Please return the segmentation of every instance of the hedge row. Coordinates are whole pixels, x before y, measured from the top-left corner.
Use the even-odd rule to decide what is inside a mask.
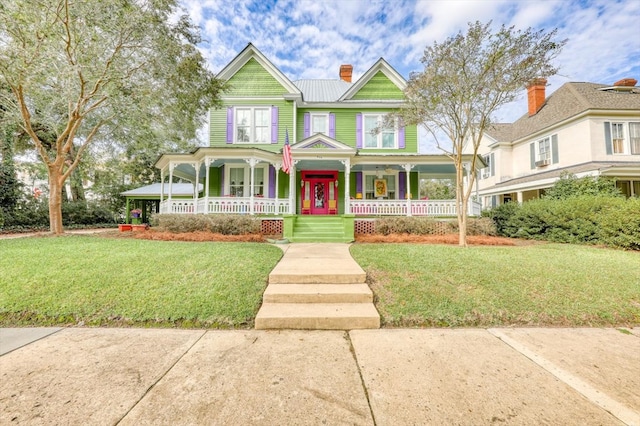
[[[457,221],[445,221],[422,217],[412,217],[401,216],[397,217],[388,217],[377,219],[375,223],[375,233],[384,235],[397,234],[428,235],[438,235],[456,233],[458,232],[458,225]],[[469,218],[467,222],[467,235],[497,235],[497,230],[495,225],[491,219],[487,218]]]
[[[586,195],[561,199],[539,199],[526,202],[521,205],[514,203],[506,203],[492,210],[488,214],[495,222],[499,235],[510,237],[550,241],[566,243],[599,244],[633,250],[640,250],[640,199],[605,196],[590,196]]]
[[[261,232],[261,220],[252,216],[242,215],[201,215],[157,214],[153,216],[152,225],[162,230],[178,233],[204,231],[226,235],[235,235],[258,234]]]

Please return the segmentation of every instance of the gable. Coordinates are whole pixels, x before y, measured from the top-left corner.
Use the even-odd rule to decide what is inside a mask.
[[[237,96],[281,96],[289,91],[276,80],[276,78],[272,75],[254,58],[250,58],[227,82],[231,87],[229,91],[226,95]]]
[[[370,99],[374,100],[379,99],[403,99],[403,93],[382,71],[378,71],[375,75],[360,88],[351,98],[354,100],[361,100]]]

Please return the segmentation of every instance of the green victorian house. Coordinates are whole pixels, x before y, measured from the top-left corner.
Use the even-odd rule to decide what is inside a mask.
[[[223,96],[223,108],[211,110],[209,146],[199,148],[190,153],[161,155],[155,166],[161,170],[162,183],[158,192],[160,213],[189,214],[257,214],[263,221],[263,232],[271,234],[280,234],[294,241],[353,240],[353,232],[371,232],[372,219],[385,215],[452,217],[456,215],[455,200],[419,199],[419,182],[426,178],[455,178],[455,171],[451,160],[443,155],[419,154],[417,127],[397,124],[374,133],[385,114],[401,108],[406,81],[382,57],[356,81],[352,83],[352,65],[341,65],[338,79],[291,81],[250,43],[217,76],[227,82],[231,89]],[[193,184],[193,193],[187,196],[176,192],[175,178]],[[480,214],[480,206],[474,202],[469,209],[471,215]]]

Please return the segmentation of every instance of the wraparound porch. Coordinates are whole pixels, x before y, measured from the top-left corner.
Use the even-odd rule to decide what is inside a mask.
[[[179,199],[165,200],[160,203],[159,213],[168,214],[243,214],[273,216],[287,215],[297,213],[291,211],[292,200],[261,197],[204,197],[196,199]],[[344,213],[359,216],[416,216],[457,217],[457,200],[363,200],[353,199],[345,206]],[[468,210],[468,216],[479,216],[481,212],[481,204],[470,200]]]

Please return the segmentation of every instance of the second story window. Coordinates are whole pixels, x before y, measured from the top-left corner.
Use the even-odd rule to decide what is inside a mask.
[[[613,152],[615,154],[624,154],[624,140],[625,142],[624,133],[624,127],[623,123],[611,123],[611,132]]]
[[[397,148],[397,133],[395,127],[381,127],[385,116],[381,114],[363,114],[364,134],[364,148]]]
[[[545,164],[549,164],[551,159],[551,148],[550,139],[551,138],[547,137],[538,141],[537,140],[538,151],[538,155],[537,160],[541,163]]]
[[[630,145],[630,153],[636,155],[640,155],[640,122],[629,122]]]
[[[270,128],[271,114],[269,107],[241,107],[235,109],[235,128],[236,142],[253,143],[270,143]]]
[[[327,135],[329,134],[329,119],[328,114],[311,114],[311,134],[315,134],[320,133]]]

